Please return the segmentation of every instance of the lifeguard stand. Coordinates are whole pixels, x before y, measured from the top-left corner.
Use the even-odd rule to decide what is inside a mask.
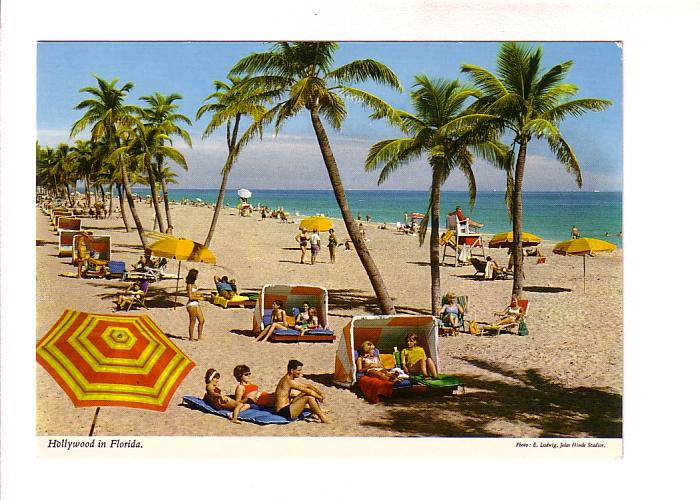
[[[484,225],[467,219],[460,221],[456,215],[449,215],[446,221],[447,231],[443,235],[441,242],[443,249],[442,263],[444,263],[446,257],[454,257],[454,266],[456,267],[461,259],[463,263],[467,264],[473,255],[480,255],[485,259],[483,241],[480,233],[472,230],[477,230]],[[454,251],[454,255],[447,255],[448,248]]]

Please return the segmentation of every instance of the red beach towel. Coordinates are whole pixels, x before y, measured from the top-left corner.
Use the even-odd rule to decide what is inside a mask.
[[[372,377],[364,376],[358,380],[358,385],[368,403],[374,404],[379,402],[379,396],[391,397],[393,392],[393,382]]]

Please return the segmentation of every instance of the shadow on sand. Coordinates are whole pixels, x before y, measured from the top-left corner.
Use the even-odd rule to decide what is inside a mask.
[[[552,293],[571,292],[573,289],[557,287],[533,286],[526,286],[522,289],[527,292],[544,293]]]
[[[482,377],[462,376],[466,382],[467,394],[436,396],[429,395],[412,395],[383,402],[388,412],[381,420],[361,421],[362,425],[418,436],[515,437],[520,432],[510,429],[529,428],[528,434],[536,433],[541,437],[583,437],[618,438],[622,436],[622,396],[602,389],[583,387],[569,388],[544,377],[536,370],[513,371],[501,365],[462,356],[461,361],[496,375],[507,377],[511,380],[488,380]],[[498,430],[498,422],[505,423],[504,430]],[[318,377],[317,381],[322,384],[325,380]]]

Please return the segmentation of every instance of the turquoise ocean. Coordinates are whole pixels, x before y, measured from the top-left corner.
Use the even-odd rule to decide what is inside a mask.
[[[523,192],[523,229],[547,240],[558,241],[569,239],[571,226],[576,225],[582,235],[606,240],[622,247],[622,239],[618,234],[622,232],[622,192],[582,192]],[[385,223],[390,224],[404,220],[404,213],[425,212],[429,195],[423,191],[375,190],[347,190],[346,195],[354,217],[361,213],[363,221],[369,213],[373,224]],[[502,192],[479,192],[473,210],[469,209],[468,195],[462,191],[442,191],[441,196],[441,225],[445,224],[446,215],[459,204],[467,216],[485,225],[481,232],[489,234],[512,230]],[[330,217],[340,218],[341,215],[332,190],[281,190],[260,189],[252,191],[251,203],[255,206],[259,204],[272,208],[281,207],[292,214],[311,215],[322,213]],[[198,198],[205,202],[215,203],[219,189],[169,189],[170,199],[179,201],[183,199],[194,200]],[[226,191],[225,202],[233,207],[239,202],[235,188]],[[134,191],[144,196],[150,193],[149,189],[139,188]]]

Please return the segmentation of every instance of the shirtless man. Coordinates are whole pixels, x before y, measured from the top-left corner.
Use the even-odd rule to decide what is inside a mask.
[[[319,401],[323,401],[324,397],[323,393],[318,389],[310,384],[298,380],[302,373],[302,368],[303,364],[297,360],[289,360],[286,375],[281,378],[275,390],[275,411],[280,415],[290,420],[295,418],[308,406],[314,414],[320,419],[322,423],[328,423],[329,419],[319,406]],[[300,392],[293,397],[290,393],[294,390]]]

